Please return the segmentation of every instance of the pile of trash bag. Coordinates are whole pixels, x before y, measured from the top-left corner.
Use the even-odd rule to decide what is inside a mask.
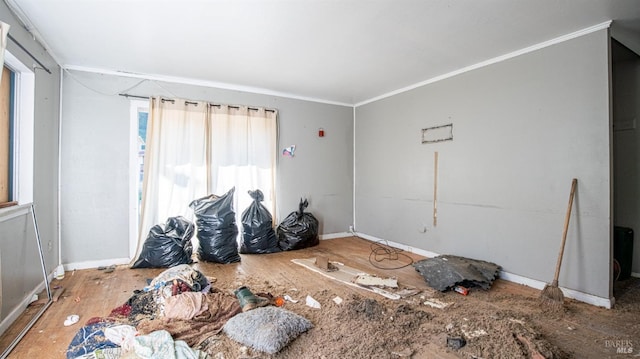
[[[276,230],[279,248],[284,251],[302,249],[320,244],[318,235],[319,223],[313,214],[303,211],[308,207],[308,201],[301,199],[299,205],[299,209],[289,214],[279,225]]]
[[[206,261],[226,264],[240,261],[241,259],[238,253],[238,247],[236,239],[238,234],[238,228],[236,224],[234,206],[233,206],[235,186],[226,193],[220,197],[214,194],[192,201],[189,206],[193,209],[196,217],[197,233],[197,237],[199,241],[198,256],[201,260]]]
[[[253,198],[253,202],[242,214],[241,218],[243,233],[243,240],[240,247],[240,253],[247,254],[261,254],[281,252],[273,227],[273,220],[271,215],[265,206],[259,203],[264,200],[264,196],[261,190],[258,189],[254,191],[248,191],[249,195]]]
[[[188,264],[192,263],[193,246],[191,241],[194,231],[194,224],[183,217],[180,216],[176,217],[170,217],[165,224],[157,224],[151,228],[145,241],[141,252],[137,261],[133,264],[132,268],[166,268],[176,266],[182,264]]]

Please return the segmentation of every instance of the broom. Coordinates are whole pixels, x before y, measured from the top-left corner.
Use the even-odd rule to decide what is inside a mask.
[[[564,299],[563,291],[558,286],[558,281],[563,255],[570,218],[575,191],[577,183],[577,179],[573,178],[571,186],[571,189],[568,206],[565,218],[561,244],[555,271],[553,282],[545,286],[540,295],[540,301],[544,304],[556,308],[562,306]]]

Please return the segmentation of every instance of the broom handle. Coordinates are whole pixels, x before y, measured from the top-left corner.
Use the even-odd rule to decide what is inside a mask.
[[[576,187],[577,183],[577,179],[575,177],[572,181],[570,194],[569,201],[564,223],[561,245],[556,266],[556,268],[552,286],[557,287],[558,285],[558,280],[562,261],[564,249],[565,246],[569,223],[571,215],[573,201]]]

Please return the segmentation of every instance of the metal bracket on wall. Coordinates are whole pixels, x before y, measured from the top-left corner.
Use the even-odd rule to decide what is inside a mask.
[[[39,64],[41,69],[45,70],[48,74],[52,74],[51,70],[50,70],[40,61],[28,50],[10,34],[7,34],[7,37],[12,41],[30,57]],[[37,66],[33,69],[38,68]]]

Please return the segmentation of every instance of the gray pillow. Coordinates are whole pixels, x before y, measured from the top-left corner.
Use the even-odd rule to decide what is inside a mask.
[[[272,354],[276,353],[300,335],[313,327],[313,324],[307,319],[294,313],[278,307],[268,306],[270,307],[261,307],[242,313],[236,315],[227,321],[223,328],[224,333],[234,340],[242,344],[267,353]]]

